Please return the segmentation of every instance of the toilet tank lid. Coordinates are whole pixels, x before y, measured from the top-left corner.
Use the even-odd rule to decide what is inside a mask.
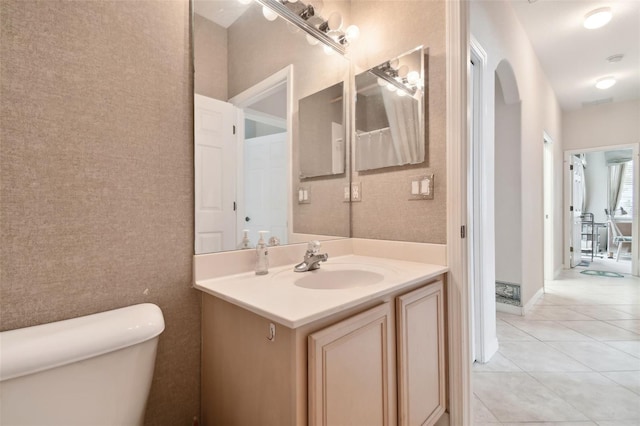
[[[35,326],[7,331],[0,333],[0,381],[7,380],[87,359],[121,349],[155,338],[164,330],[164,318],[159,307],[150,303],[145,303],[71,319]]]

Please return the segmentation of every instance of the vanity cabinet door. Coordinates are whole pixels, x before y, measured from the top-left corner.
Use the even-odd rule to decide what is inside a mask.
[[[445,409],[444,329],[443,282],[439,281],[396,298],[396,304],[398,351],[398,408],[400,425],[433,425],[440,417]]]
[[[310,335],[308,341],[309,399],[309,425],[365,425],[396,425],[395,395],[395,339],[391,303],[385,303],[374,308],[340,322]]]

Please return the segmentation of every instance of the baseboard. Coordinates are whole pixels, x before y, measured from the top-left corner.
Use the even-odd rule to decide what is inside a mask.
[[[542,286],[534,295],[525,305],[523,309],[523,315],[527,315],[525,314],[531,309],[544,293],[544,289]]]
[[[523,308],[520,306],[511,305],[498,302],[496,302],[496,311],[499,312],[517,315],[523,316]]]

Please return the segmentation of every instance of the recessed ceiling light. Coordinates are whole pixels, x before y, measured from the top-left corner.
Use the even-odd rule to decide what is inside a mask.
[[[624,54],[616,54],[606,58],[607,61],[611,63],[619,62],[624,58]]]
[[[584,23],[583,24],[585,28],[590,29],[594,29],[599,28],[605,25],[610,21],[612,17],[612,13],[610,7],[605,7],[594,10],[585,15]]]
[[[607,76],[596,80],[596,85],[595,83],[596,88],[601,89],[607,89],[611,87],[616,84],[616,80],[615,78],[611,76]]]

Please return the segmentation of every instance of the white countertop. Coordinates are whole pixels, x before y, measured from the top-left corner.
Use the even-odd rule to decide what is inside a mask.
[[[252,272],[204,280],[196,281],[194,287],[205,292],[239,306],[290,328],[296,328],[357,305],[440,275],[448,271],[446,266],[357,255],[347,255],[333,258],[322,264],[319,271],[295,273],[292,265],[271,268],[268,275],[257,276]],[[345,268],[376,272],[384,276],[380,282],[366,286],[340,289],[310,289],[294,285],[294,281],[310,274],[316,274],[341,268]]]

